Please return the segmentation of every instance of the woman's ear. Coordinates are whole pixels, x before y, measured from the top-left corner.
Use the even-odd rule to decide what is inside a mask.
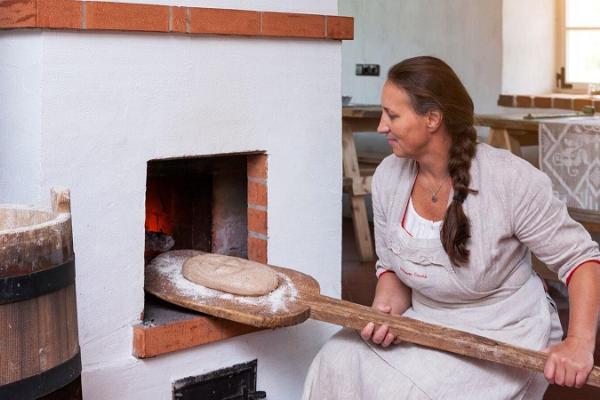
[[[426,121],[427,127],[430,132],[434,132],[435,131],[441,126],[443,119],[443,115],[440,109],[430,109],[427,113],[426,117]]]

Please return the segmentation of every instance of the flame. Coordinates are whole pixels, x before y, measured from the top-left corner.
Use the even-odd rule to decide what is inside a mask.
[[[146,209],[145,230],[151,232],[160,232],[171,236],[173,232],[173,223],[171,210],[172,186],[167,180],[159,179],[149,179],[147,183],[146,196]]]

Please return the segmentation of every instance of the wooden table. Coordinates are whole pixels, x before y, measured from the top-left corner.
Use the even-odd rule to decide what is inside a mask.
[[[488,144],[509,150],[517,155],[522,156],[521,150],[521,146],[538,145],[538,134],[540,122],[552,120],[552,118],[524,119],[525,115],[556,117],[560,115],[574,114],[565,110],[549,109],[512,109],[511,111],[500,114],[479,114],[475,116],[474,125],[489,127]],[[576,117],[572,120],[576,120],[580,117]]]
[[[488,139],[488,144],[501,148],[507,149],[516,155],[522,157],[521,146],[534,145],[538,145],[539,135],[539,124],[545,119],[523,119],[527,112],[514,112],[509,114],[479,115],[475,116],[475,126],[485,126],[490,128]],[[589,231],[593,233],[600,233],[600,215],[596,212],[577,209],[569,208],[569,213],[571,217],[579,222]],[[548,115],[555,114],[560,112],[564,114],[563,110],[545,110],[536,112],[530,112],[535,115],[543,114]]]
[[[524,114],[497,114],[495,115],[476,115],[474,125],[489,127],[490,129],[487,143],[495,147],[507,149],[516,155],[522,157],[521,146],[538,145],[538,136],[539,120],[529,120],[523,119]]]

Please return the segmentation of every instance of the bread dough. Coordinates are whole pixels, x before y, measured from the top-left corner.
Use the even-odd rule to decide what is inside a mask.
[[[253,296],[259,296],[267,294],[274,290],[278,285],[278,278],[276,273],[266,265],[251,261],[234,257],[215,254],[204,254],[189,258],[183,264],[182,269],[182,273],[185,278],[193,282],[206,287],[238,295]]]

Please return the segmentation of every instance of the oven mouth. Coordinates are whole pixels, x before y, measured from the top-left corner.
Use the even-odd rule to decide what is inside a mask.
[[[167,252],[177,250],[195,250],[244,258],[267,264],[267,155],[262,150],[254,152],[153,160],[147,162],[144,257],[144,269],[156,257]],[[258,331],[258,328],[215,317],[210,317],[163,300],[149,293],[145,293],[143,310],[140,317],[140,323],[134,326],[133,354],[139,358],[147,358]]]

